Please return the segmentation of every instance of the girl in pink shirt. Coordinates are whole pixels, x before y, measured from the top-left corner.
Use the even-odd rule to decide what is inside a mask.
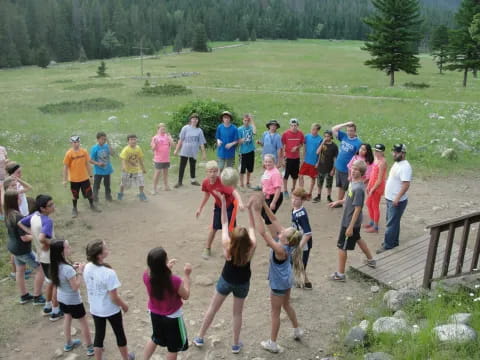
[[[161,171],[163,173],[164,189],[166,190],[170,190],[168,183],[168,170],[170,166],[170,149],[175,144],[171,136],[167,131],[166,126],[163,122],[158,125],[157,133],[152,139],[151,144],[151,148],[154,153],[154,161],[155,169],[153,181],[153,189],[152,194],[154,195],[158,194],[158,188],[157,190],[160,174]]]
[[[283,180],[279,170],[275,165],[275,160],[274,156],[270,154],[265,154],[263,163],[265,170],[261,180],[262,186],[262,190],[264,194],[266,203],[275,214],[280,206],[283,200],[283,195],[281,190],[283,184]],[[261,214],[272,235],[275,237],[276,231],[267,215],[263,209]]]
[[[352,158],[347,165],[349,174],[348,180],[351,181],[351,168],[353,164],[356,160],[364,160],[367,165],[367,169],[364,176],[362,178],[365,184],[368,184],[373,167],[374,159],[372,148],[370,144],[365,143],[361,145],[361,146],[356,154]]]
[[[151,338],[145,346],[144,353],[144,359],[147,360],[151,358],[157,346],[167,347],[167,360],[176,360],[178,351],[184,351],[188,349],[188,342],[185,324],[183,320],[182,300],[188,300],[190,293],[190,276],[192,268],[188,262],[184,267],[184,279],[172,274],[171,270],[177,259],[168,260],[167,254],[161,246],[150,250],[147,259],[149,270],[145,271],[143,278],[149,298],[148,303],[148,308],[150,312],[153,331]]]

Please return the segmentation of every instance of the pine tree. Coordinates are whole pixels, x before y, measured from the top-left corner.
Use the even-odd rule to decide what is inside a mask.
[[[480,13],[480,0],[463,0],[463,1],[458,11],[455,16],[457,27],[456,29],[450,32],[447,62],[446,69],[454,71],[463,71],[463,86],[466,87],[468,75],[469,70],[474,72],[480,68],[480,44],[473,39],[469,31],[476,14]]]
[[[418,27],[421,23],[420,17],[418,0],[371,0],[377,11],[363,21],[370,26],[372,31],[367,42],[362,49],[367,51],[371,54],[372,59],[366,61],[365,65],[385,72],[390,78],[390,86],[393,86],[395,82],[395,72],[403,71],[409,74],[418,74],[417,70],[420,66],[418,55],[417,42],[421,37]]]
[[[250,33],[250,41],[255,42],[257,39],[255,27],[254,29],[253,27]]]
[[[480,13],[477,13],[474,17],[471,24],[469,28],[469,32],[473,40],[480,44]]]
[[[448,29],[445,25],[441,25],[435,29],[432,35],[431,44],[432,54],[434,58],[439,69],[440,74],[442,74],[443,66],[446,61],[449,38]]]
[[[84,46],[81,46],[79,52],[79,56],[78,61],[82,63],[86,62],[87,60],[88,62],[88,58],[83,47]]]
[[[106,73],[106,69],[107,69],[106,65],[104,61],[101,61],[100,65],[97,69],[97,76],[100,77],[105,77],[109,75]]]
[[[39,67],[43,68],[47,68],[50,62],[50,57],[48,51],[45,47],[42,47],[37,51],[36,56],[36,63]]]
[[[207,41],[207,37],[205,27],[202,23],[199,23],[195,28],[195,32],[193,37],[192,46],[192,50],[198,52],[208,52]]]
[[[104,49],[105,57],[109,58],[115,55],[115,51],[119,46],[120,48],[120,44],[113,31],[109,30],[105,33],[105,34],[101,42],[102,48]]]
[[[239,28],[239,32],[238,37],[240,41],[248,41],[249,39],[249,35],[246,23],[244,22],[246,21],[242,21]]]
[[[173,47],[173,51],[179,53],[182,51],[183,46],[182,39],[183,35],[179,32],[178,32],[175,38],[174,44]]]

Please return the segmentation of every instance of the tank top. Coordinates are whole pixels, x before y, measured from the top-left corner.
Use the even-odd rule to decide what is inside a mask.
[[[235,285],[243,284],[249,282],[251,276],[250,261],[243,265],[239,266],[234,264],[232,260],[225,262],[222,272],[222,276],[225,281],[231,284],[237,284]]]
[[[367,188],[368,189],[370,190],[375,184],[376,183],[379,176],[380,167],[380,163],[376,162],[375,161],[372,165],[372,170]],[[375,192],[379,191],[380,195],[383,195],[385,188],[386,180],[386,176],[387,166],[385,166],[383,173],[383,179],[381,183]]]
[[[275,256],[275,252],[271,249],[270,263],[269,268],[269,280],[270,288],[276,290],[287,290],[291,288],[293,284],[292,272],[291,255],[294,248],[287,245],[283,245],[284,248],[288,255],[285,260],[278,260]]]

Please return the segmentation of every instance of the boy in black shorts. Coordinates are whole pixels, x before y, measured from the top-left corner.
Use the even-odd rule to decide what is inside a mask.
[[[366,173],[367,165],[363,160],[358,160],[353,163],[351,170],[352,178],[348,190],[344,199],[338,200],[329,204],[331,208],[337,207],[340,203],[344,205],[344,209],[339,237],[337,245],[338,249],[338,270],[331,275],[331,280],[342,281],[346,280],[345,269],[347,258],[347,250],[354,250],[357,243],[367,258],[366,264],[372,268],[376,268],[376,262],[373,258],[369,249],[365,241],[360,237],[360,230],[362,222],[362,210],[365,198],[365,186],[362,177]]]

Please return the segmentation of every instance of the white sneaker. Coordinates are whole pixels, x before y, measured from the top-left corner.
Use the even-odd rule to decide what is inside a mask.
[[[303,337],[304,333],[304,330],[301,328],[294,328],[293,331],[293,336],[294,340],[299,340]]]
[[[262,348],[270,352],[274,353],[278,353],[282,351],[282,348],[275,342],[274,342],[270,339],[266,341],[262,341],[261,344]]]

